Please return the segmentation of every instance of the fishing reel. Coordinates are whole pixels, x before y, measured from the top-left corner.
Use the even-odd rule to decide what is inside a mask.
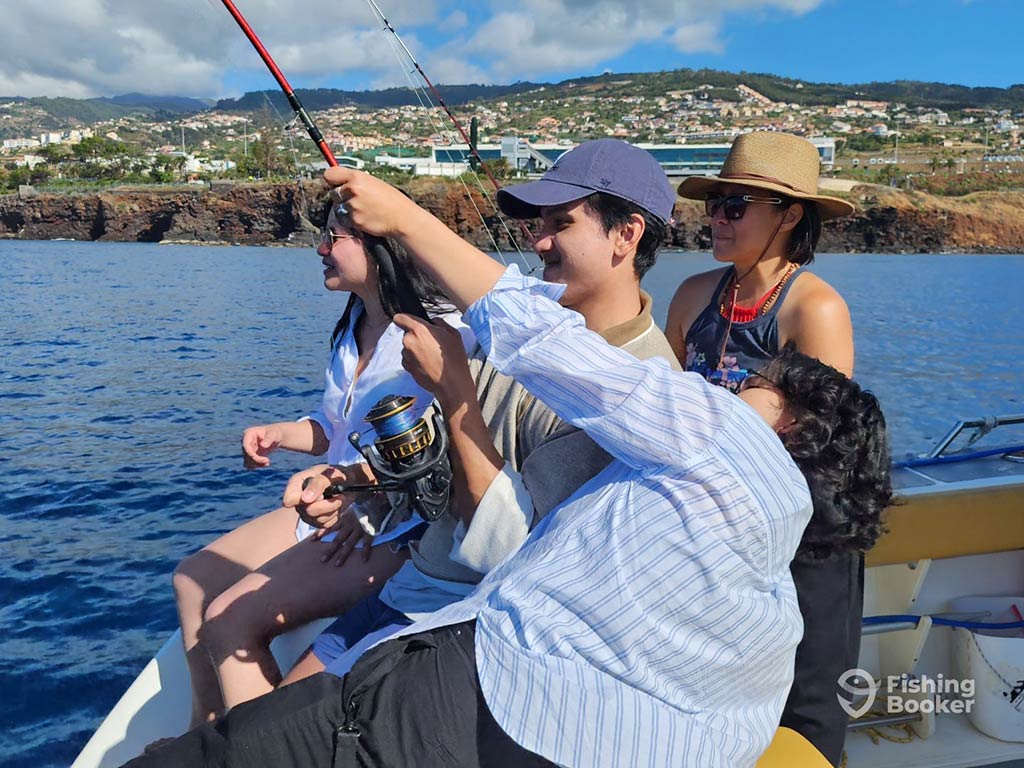
[[[371,446],[361,444],[362,432],[351,432],[349,442],[364,456],[379,482],[371,484],[333,484],[324,494],[325,498],[348,492],[398,491],[407,494],[414,509],[427,521],[434,521],[444,514],[450,503],[452,474],[448,453],[448,435],[440,414],[436,410],[429,426],[424,416],[417,417],[413,409],[416,397],[391,395],[381,398],[364,419],[371,424],[376,437]]]

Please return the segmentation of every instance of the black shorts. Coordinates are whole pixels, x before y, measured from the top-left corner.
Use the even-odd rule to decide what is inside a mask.
[[[281,768],[285,766],[436,768],[537,768],[555,765],[518,745],[502,731],[486,707],[477,676],[474,649],[475,622],[468,622],[388,641],[367,652],[343,679],[324,673],[280,689],[268,695],[237,707],[217,723],[200,727],[173,742],[127,764],[133,768],[178,768],[182,766],[219,766],[243,768]]]

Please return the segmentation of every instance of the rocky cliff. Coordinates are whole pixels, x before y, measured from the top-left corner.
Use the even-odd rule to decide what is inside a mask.
[[[0,237],[28,239],[68,238],[86,240],[309,245],[309,236],[323,224],[325,199],[320,183],[310,182],[302,184],[217,184],[213,188],[121,189],[89,194],[0,196]],[[979,193],[960,198],[942,198],[920,193],[904,193],[881,187],[859,186],[845,196],[858,206],[854,216],[826,223],[819,248],[820,252],[1024,252],[1024,193]],[[405,190],[462,236],[484,249],[510,249],[510,233],[478,190],[444,180],[413,179]],[[688,251],[710,248],[710,232],[699,203],[679,200],[669,244]],[[525,239],[513,222],[507,222],[513,237]]]

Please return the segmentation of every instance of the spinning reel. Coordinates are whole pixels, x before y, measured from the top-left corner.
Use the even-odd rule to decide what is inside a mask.
[[[348,492],[398,491],[408,494],[414,509],[427,521],[434,521],[442,515],[449,505],[452,472],[448,456],[448,436],[440,413],[434,412],[431,429],[424,417],[416,417],[412,407],[416,401],[416,397],[390,395],[381,399],[365,417],[377,435],[372,445],[361,445],[361,432],[351,432],[348,440],[366,459],[379,482],[371,484],[334,484],[325,491],[325,498]]]

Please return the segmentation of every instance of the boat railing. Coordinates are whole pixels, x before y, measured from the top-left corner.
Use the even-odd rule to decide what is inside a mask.
[[[1024,424],[1024,414],[1015,414],[1017,415],[987,416],[958,421],[948,432],[924,457],[929,459],[943,457],[960,435],[967,430],[973,430],[966,442],[958,451],[963,451],[970,447],[997,428],[1003,426]]]

